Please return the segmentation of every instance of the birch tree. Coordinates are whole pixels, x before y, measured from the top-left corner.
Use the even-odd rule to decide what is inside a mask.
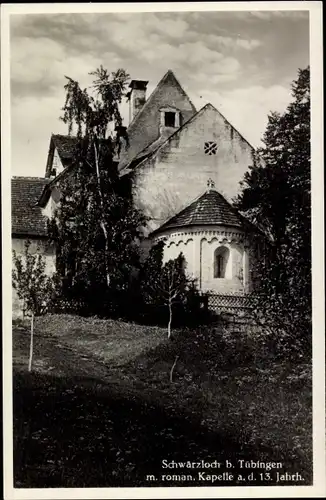
[[[131,272],[139,264],[139,251],[136,243],[142,236],[142,228],[145,223],[145,219],[141,212],[133,207],[131,193],[122,193],[117,166],[114,156],[123,141],[128,145],[128,139],[119,110],[129,77],[125,71],[121,69],[110,73],[102,67],[91,73],[94,79],[90,88],[82,89],[78,82],[68,77],[65,87],[66,98],[61,119],[68,125],[68,134],[77,139],[72,165],[68,174],[60,182],[59,188],[61,197],[53,218],[49,225],[49,236],[57,244],[60,275],[68,281],[68,288],[81,297],[91,307],[95,308],[99,305],[99,295],[104,303],[106,297],[127,290]]]

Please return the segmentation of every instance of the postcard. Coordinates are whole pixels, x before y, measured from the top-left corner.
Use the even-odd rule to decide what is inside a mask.
[[[325,493],[325,411],[323,189],[322,2],[275,2],[2,4],[2,180],[4,404],[4,471],[6,500],[26,499],[323,497]]]

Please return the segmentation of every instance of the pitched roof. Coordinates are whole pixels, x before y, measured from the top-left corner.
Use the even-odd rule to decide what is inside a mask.
[[[154,156],[157,151],[171,140],[183,130],[199,115],[208,107],[214,107],[209,103],[202,108],[196,112],[180,127],[176,131],[169,135],[161,135],[153,142],[140,151],[128,164],[120,166],[119,172],[122,177],[125,174],[130,172],[133,168],[149,157]]]
[[[123,176],[125,173],[129,173],[131,168],[132,169],[144,160],[155,154],[160,147],[168,141],[167,135],[162,135],[153,142],[148,146],[147,146],[141,151],[131,160],[129,164],[122,168],[120,166],[119,175]]]
[[[166,140],[166,137],[156,136],[154,140],[150,140],[146,142],[146,138],[147,126],[142,123],[142,119],[148,109],[152,107],[154,103],[161,101],[163,88],[169,85],[177,89],[180,95],[187,101],[189,109],[181,109],[184,114],[187,122],[189,117],[197,112],[193,104],[171,70],[168,70],[151,94],[139,112],[128,126],[127,130],[129,137],[129,142],[133,141],[134,132],[140,124],[142,131],[142,144],[146,144],[144,149],[142,146],[134,151],[130,158],[127,149],[126,157],[121,160],[121,168],[125,167],[128,162],[138,156],[139,151],[149,148],[150,152],[155,147],[155,151],[159,145]],[[73,136],[57,134],[52,134],[50,144],[46,171],[46,175],[49,176],[53,159],[54,149],[57,149],[60,159],[64,168],[71,166],[76,149],[77,141],[77,137]],[[136,146],[137,140],[132,144]],[[154,128],[150,126],[151,132]],[[167,98],[169,101],[169,93]]]
[[[74,156],[77,142],[77,137],[73,136],[57,134],[52,134],[50,140],[45,176],[50,178],[51,172],[55,149],[56,149],[60,158],[62,164],[64,168],[68,167],[72,165],[72,161]]]
[[[40,207],[36,205],[44,187],[49,181],[48,179],[35,177],[13,177],[11,181],[12,215],[12,234],[15,235],[41,237],[47,236],[46,217],[42,215],[42,211]]]
[[[139,121],[139,117],[143,114],[146,109],[151,106],[156,97],[161,91],[164,86],[167,82],[172,83],[183,95],[189,102],[193,112],[196,112],[196,108],[190,100],[188,96],[175,76],[172,70],[168,70],[159,82],[149,97],[146,101],[144,105],[131,122],[128,127],[128,132],[132,131],[133,128],[137,126],[137,122]]]
[[[159,110],[164,107],[172,107],[180,110],[184,122],[188,121],[190,117],[196,113],[196,109],[172,71],[168,70],[139,111],[128,126],[127,131],[129,138],[129,146],[123,153],[120,160],[119,171],[128,166],[138,153],[145,149],[158,140],[160,135],[159,129],[160,123],[159,114]]]
[[[221,116],[224,121],[231,127],[252,150],[254,150],[254,148],[233,126],[224,116],[221,112],[214,107],[211,103],[207,103],[198,111],[193,114],[183,125],[168,136],[162,135],[156,140],[142,150],[126,165],[122,165],[122,168],[120,168],[120,175],[128,174],[134,167],[138,165],[146,159],[153,156],[162,148],[185,129],[190,125],[204,112],[209,109],[213,109],[217,114]]]
[[[60,157],[62,163],[64,167],[70,166],[73,159],[76,148],[77,142],[77,137],[73,136],[56,134],[52,134],[52,139]]]
[[[242,217],[223,196],[214,189],[208,190],[197,199],[166,222],[151,234],[156,234],[167,230],[186,226],[211,225],[221,225],[242,228],[243,226],[243,221]]]

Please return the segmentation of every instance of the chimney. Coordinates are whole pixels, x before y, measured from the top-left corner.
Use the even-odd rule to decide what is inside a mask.
[[[129,86],[131,90],[127,95],[129,102],[129,124],[138,113],[145,103],[146,99],[146,88],[149,81],[136,80],[132,80]]]

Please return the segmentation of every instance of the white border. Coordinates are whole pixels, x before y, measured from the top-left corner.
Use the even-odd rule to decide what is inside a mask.
[[[1,67],[2,83],[1,88],[2,152],[1,156],[2,164],[1,188],[2,204],[3,306],[3,371],[4,470],[5,500],[28,499],[52,499],[163,498],[263,498],[280,497],[287,498],[322,497],[326,496],[325,475],[325,342],[324,337],[325,325],[324,306],[325,300],[324,279],[324,237],[323,188],[324,183],[323,168],[323,139],[322,47],[322,2],[282,1],[268,2],[220,2],[154,3],[102,4],[98,3],[58,4],[10,4],[1,6]],[[310,53],[312,120],[311,124],[312,206],[313,342],[313,397],[314,405],[313,424],[314,452],[313,456],[314,474],[314,485],[299,487],[294,486],[248,487],[142,488],[14,489],[12,485],[13,470],[12,465],[12,395],[11,278],[11,233],[10,167],[11,163],[10,83],[9,16],[14,14],[41,13],[152,12],[172,11],[250,11],[297,10],[310,12]]]

